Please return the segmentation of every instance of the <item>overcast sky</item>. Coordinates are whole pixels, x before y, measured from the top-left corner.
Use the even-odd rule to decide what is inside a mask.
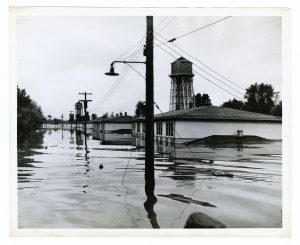
[[[90,114],[94,113],[101,115],[106,112],[115,112],[126,111],[130,114],[134,113],[136,101],[145,99],[145,81],[138,73],[130,68],[125,78],[119,77],[108,77],[103,74],[109,70],[110,63],[131,47],[139,42],[145,34],[146,22],[146,17],[60,16],[23,16],[17,18],[17,75],[17,83],[21,88],[25,88],[28,93],[42,108],[44,114],[59,117],[62,113],[66,115],[74,108],[74,104],[80,99],[84,98],[77,93],[86,91],[94,94],[88,98],[93,100],[89,105]],[[232,17],[209,27],[181,38],[174,43],[179,47],[211,68],[242,87],[247,88],[250,84],[263,82],[272,84],[276,91],[281,92],[282,72],[281,62],[282,58],[281,49],[281,17],[237,17]],[[203,17],[154,17],[154,27],[159,34],[168,39],[177,37],[227,16]],[[175,59],[157,46],[154,51],[154,68],[155,100],[163,111],[168,111],[170,94],[170,65]],[[194,93],[208,93],[215,106],[235,97],[195,73],[194,80]],[[215,74],[180,50],[171,45],[179,54],[174,53],[164,45],[161,46],[177,58],[183,56],[235,89],[241,91],[237,87]],[[195,66],[196,71],[202,74],[221,87],[241,97],[242,95],[223,84]],[[145,70],[144,64],[137,64],[133,67],[144,76]],[[115,64],[115,70],[120,73],[127,67],[123,64]],[[107,96],[113,85],[118,84],[111,95]],[[125,54],[122,58],[134,53],[136,48]],[[142,61],[146,58],[141,55],[136,59]],[[155,37],[163,40],[159,35]],[[159,45],[158,40],[153,41]]]

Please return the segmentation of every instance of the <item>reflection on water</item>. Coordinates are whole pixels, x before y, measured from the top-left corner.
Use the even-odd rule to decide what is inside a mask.
[[[231,147],[196,145],[189,145],[189,149],[183,145],[158,146],[155,161],[155,192],[154,188],[154,179],[145,186],[144,173],[144,150],[128,145],[103,145],[91,135],[75,130],[48,129],[28,138],[24,142],[18,141],[18,165],[19,227],[24,228],[183,228],[189,216],[194,213],[201,213],[213,219],[217,219],[228,227],[281,227],[281,165],[281,142],[273,142],[266,144],[245,144],[241,147]]]

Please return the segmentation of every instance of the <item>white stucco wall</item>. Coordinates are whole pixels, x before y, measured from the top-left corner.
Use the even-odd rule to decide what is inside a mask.
[[[175,121],[175,129],[178,134],[184,138],[200,138],[207,137],[213,135],[236,135],[238,130],[243,130],[243,135],[253,135],[261,137],[268,139],[282,139],[282,123],[251,122],[202,122],[180,121]],[[176,138],[178,136],[175,134]]]

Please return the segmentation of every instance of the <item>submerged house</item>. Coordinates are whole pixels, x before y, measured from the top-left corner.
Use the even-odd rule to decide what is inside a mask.
[[[282,119],[279,117],[246,111],[214,106],[203,106],[201,107],[171,111],[164,113],[158,114],[154,116],[154,129],[156,142],[163,144],[185,143],[199,139],[203,139],[212,136],[235,136],[240,137],[251,136],[255,136],[271,140],[282,140]],[[145,131],[144,128],[144,118],[136,118],[133,123],[133,134],[136,146],[144,146]]]
[[[122,114],[112,118],[103,119],[95,120],[93,122],[93,138],[96,139],[101,140],[103,145],[104,144],[132,144],[132,124],[133,116],[128,116],[126,112],[124,116]]]

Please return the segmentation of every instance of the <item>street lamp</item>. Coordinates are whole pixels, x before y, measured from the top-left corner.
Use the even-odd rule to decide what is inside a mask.
[[[115,60],[117,61],[113,61],[110,66],[110,71],[105,73],[105,75],[110,76],[118,76],[119,74],[120,73],[115,73],[114,68],[114,63],[122,63],[126,64],[133,63],[139,63],[146,64],[146,62],[138,61],[121,61]]]
[[[145,203],[150,218],[156,218],[153,213],[148,211],[152,209],[157,200],[154,194],[155,181],[154,174],[154,106],[154,91],[153,87],[154,82],[153,69],[153,16],[147,16],[146,19],[147,24],[146,37],[146,48],[145,52],[146,60],[145,62],[137,61],[113,61],[111,64],[110,71],[104,74],[110,76],[116,76],[120,74],[115,73],[113,65],[116,63],[141,63],[146,65],[146,104],[145,123],[146,127],[145,150],[145,191],[147,196],[147,200]]]

